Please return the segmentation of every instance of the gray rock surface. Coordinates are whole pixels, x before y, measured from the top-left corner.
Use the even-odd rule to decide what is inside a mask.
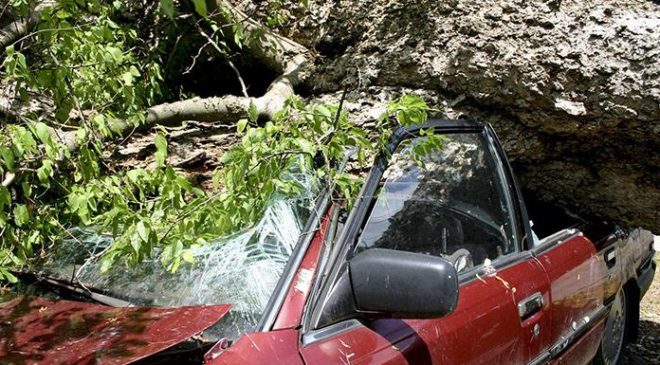
[[[660,233],[660,3],[652,1],[633,0],[599,1],[481,0],[410,1],[394,0],[360,1],[335,0],[311,4],[310,13],[288,31],[290,36],[305,43],[319,52],[317,68],[305,81],[304,92],[309,96],[328,94],[346,88],[353,91],[348,96],[361,108],[372,107],[383,92],[396,94],[406,88],[421,93],[448,115],[466,114],[481,117],[494,124],[524,186],[543,199],[562,202],[584,213],[594,214],[631,226],[641,226]]]

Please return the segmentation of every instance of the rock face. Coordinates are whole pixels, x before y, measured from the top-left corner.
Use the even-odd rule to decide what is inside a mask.
[[[395,91],[405,87],[428,96],[445,115],[466,114],[483,118],[492,123],[499,134],[525,188],[544,200],[561,202],[583,213],[592,214],[630,226],[641,226],[660,233],[660,4],[652,1],[632,0],[605,1],[517,0],[487,1],[478,0],[412,1],[393,0],[359,1],[336,0],[311,5],[311,14],[290,31],[291,36],[306,43],[320,54],[316,70],[306,79],[304,92],[313,96],[350,89],[349,99],[357,101],[386,89]]]

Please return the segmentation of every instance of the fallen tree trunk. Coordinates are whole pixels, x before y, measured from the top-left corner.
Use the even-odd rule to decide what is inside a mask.
[[[31,15],[23,19],[18,20],[11,23],[0,29],[0,48],[4,48],[8,46],[12,43],[16,41],[20,38],[26,35],[29,31],[36,23],[39,18],[39,13],[32,13]]]
[[[265,94],[257,98],[233,96],[233,95],[205,98],[195,98],[154,106],[147,109],[146,125],[162,124],[168,125],[186,120],[207,121],[227,120],[234,121],[246,117],[251,104],[255,106],[260,117],[264,119],[270,119],[276,111],[282,107],[287,98],[294,94],[294,87],[299,78],[299,73],[307,60],[303,54],[291,60],[284,74],[273,81]]]

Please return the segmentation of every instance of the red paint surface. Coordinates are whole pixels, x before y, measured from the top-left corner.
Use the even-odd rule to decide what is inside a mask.
[[[297,330],[282,330],[278,331],[252,333],[243,335],[238,341],[226,350],[222,352],[219,351],[214,354],[210,353],[205,356],[206,364],[213,365],[303,365],[302,359],[298,353],[299,333]]]
[[[552,365],[589,365],[596,354],[596,351],[604,334],[605,322],[606,321],[602,320],[599,324],[595,326],[586,333],[579,339],[561,355],[550,364]]]
[[[205,329],[219,320],[229,311],[230,305],[168,308],[116,308],[81,302],[59,300],[55,302],[41,298],[22,296],[0,305],[0,364],[126,364],[143,358],[168,348],[189,338]]]
[[[274,330],[298,327],[297,326],[301,323],[302,313],[316,275],[317,267],[320,257],[322,247],[325,240],[332,211],[330,208],[322,221],[319,229],[315,234],[296,274],[273,327]]]
[[[496,275],[486,276],[461,286],[458,306],[454,313],[442,318],[425,320],[403,320],[395,319],[379,320],[360,325],[334,336],[309,345],[300,350],[307,364],[405,364],[525,364],[547,347],[550,339],[547,335],[551,320],[548,306],[535,316],[521,323],[517,310],[517,302],[537,292],[544,293],[549,304],[549,284],[542,268],[536,260],[530,259],[499,271]],[[532,337],[532,326],[538,323],[542,329],[540,337]]]
[[[552,325],[548,330],[552,332],[553,341],[559,341],[561,337],[573,332],[574,321],[578,325],[589,316],[602,307],[605,293],[605,285],[607,277],[607,269],[602,257],[597,252],[593,244],[585,236],[575,236],[545,252],[537,257],[547,272],[551,283]],[[596,350],[597,344],[592,344],[590,348],[583,347],[582,351],[588,353]]]

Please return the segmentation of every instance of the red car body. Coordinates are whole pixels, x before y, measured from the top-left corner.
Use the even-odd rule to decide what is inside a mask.
[[[416,364],[589,364],[600,351],[612,308],[623,291],[625,304],[625,341],[635,340],[639,315],[639,301],[650,286],[655,270],[651,233],[639,229],[626,232],[612,225],[603,224],[568,227],[537,241],[530,240],[527,211],[510,168],[494,133],[489,126],[476,121],[433,121],[425,127],[434,127],[437,132],[476,132],[487,137],[494,153],[499,155],[512,196],[517,196],[518,223],[527,232],[516,251],[458,276],[458,301],[450,313],[430,318],[422,316],[356,312],[319,326],[313,315],[333,299],[330,291],[334,271],[351,258],[341,254],[350,251],[350,229],[358,230],[373,205],[358,203],[347,220],[340,219],[341,204],[334,205],[328,194],[319,198],[315,215],[311,218],[260,322],[257,332],[243,334],[235,342],[221,341],[205,352],[203,361],[207,364],[275,365]],[[165,350],[220,320],[227,313],[228,306],[186,307],[175,309],[150,308],[146,309],[131,308],[116,309],[88,304],[64,302],[52,303],[20,298],[0,305],[0,363],[92,363],[117,364],[149,360],[148,356]],[[377,163],[365,185],[364,196],[380,179],[385,165]],[[417,135],[420,129],[408,129],[394,134],[390,152],[410,135]],[[78,330],[90,332],[86,336],[71,334]]]

